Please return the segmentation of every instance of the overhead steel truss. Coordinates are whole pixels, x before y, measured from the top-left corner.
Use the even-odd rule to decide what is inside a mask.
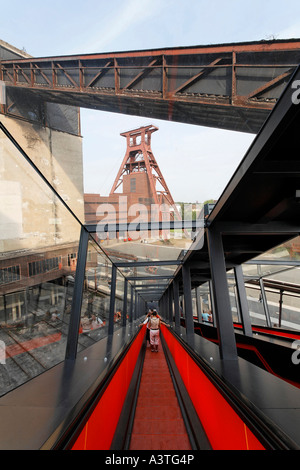
[[[266,119],[300,61],[300,40],[294,39],[189,47],[123,52],[54,57],[6,60],[1,62],[0,78],[8,88],[9,92],[14,88],[21,88],[45,101],[135,115],[253,133],[257,133]]]

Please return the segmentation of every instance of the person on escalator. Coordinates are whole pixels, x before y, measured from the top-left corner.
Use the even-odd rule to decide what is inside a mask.
[[[146,333],[146,341],[148,341],[150,347],[150,329],[149,324],[152,313],[152,309],[149,309],[148,313],[146,314],[146,318],[142,324],[140,326],[147,324]]]
[[[158,352],[158,348],[160,340],[160,319],[156,311],[157,310],[153,310],[152,317],[151,315],[149,323],[150,333],[150,337],[151,351],[154,352]]]

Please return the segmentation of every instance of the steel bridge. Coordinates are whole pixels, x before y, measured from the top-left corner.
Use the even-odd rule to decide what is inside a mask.
[[[11,101],[18,100],[18,92],[22,91],[22,98],[27,92],[28,98],[80,107],[187,123],[191,124],[252,133],[257,133],[284,89],[300,60],[300,39],[292,39],[231,44],[227,44],[122,52],[51,57],[1,60],[0,78],[6,85],[11,96]]]

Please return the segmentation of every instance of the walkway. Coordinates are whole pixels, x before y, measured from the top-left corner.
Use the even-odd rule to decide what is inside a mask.
[[[191,450],[191,447],[182,416],[169,370],[161,344],[157,353],[151,352],[148,342],[146,351],[139,392],[130,445],[130,450]]]

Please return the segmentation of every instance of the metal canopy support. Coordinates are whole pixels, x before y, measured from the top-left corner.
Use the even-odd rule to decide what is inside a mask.
[[[135,289],[138,290],[139,294],[143,289],[147,288],[155,290],[155,289],[160,290],[165,290],[167,286],[168,285],[163,286],[160,282],[160,284],[141,284],[135,285]],[[141,290],[139,290],[140,288]]]
[[[194,326],[193,317],[192,302],[191,285],[191,281],[190,268],[184,264],[182,267],[183,286],[184,292],[184,299],[185,315],[186,327],[187,341],[189,342],[194,336]]]
[[[177,259],[178,260],[167,260],[159,261],[161,260],[143,261],[135,261],[121,262],[117,262],[115,263],[116,267],[137,267],[158,266],[177,266],[182,264],[182,261]]]
[[[244,334],[252,337],[252,330],[250,317],[248,304],[245,286],[242,268],[242,266],[240,265],[234,268],[237,289],[239,310],[240,310],[241,318],[243,329]]]
[[[215,308],[214,298],[212,282],[210,279],[209,283],[209,287],[210,303],[210,309],[213,313],[216,309]],[[213,326],[217,327],[216,326],[216,320],[215,315],[212,316],[213,322]]]
[[[168,290],[169,306],[169,321],[171,325],[173,322],[173,287],[171,284]]]
[[[83,295],[83,290],[85,275],[85,269],[88,247],[89,234],[83,226],[81,230],[77,262],[75,279],[70,318],[65,357],[67,359],[75,359],[77,354],[77,347],[80,323],[82,301]]]
[[[116,281],[117,272],[116,271],[116,266],[112,264],[111,281],[111,292],[110,301],[109,318],[108,331],[108,335],[112,335],[113,334],[114,326],[114,321],[115,301]]]
[[[202,303],[200,295],[199,287],[196,287],[195,290],[196,299],[197,313],[198,321],[200,322],[202,319],[202,307],[201,309]]]
[[[163,221],[155,222],[157,221],[145,222],[134,222],[126,223],[128,222],[114,223],[103,223],[99,222],[98,224],[86,224],[85,227],[89,233],[110,233],[108,232],[117,233],[127,231],[134,231],[138,232],[151,231],[158,231],[179,229],[184,230],[190,230],[194,231],[197,229],[204,228],[206,222],[202,219],[197,220],[175,220]]]
[[[138,304],[138,295],[136,290],[135,293],[135,297],[134,312],[134,320],[138,319],[137,318]]]
[[[173,278],[173,276],[167,275],[152,275],[147,276],[127,276],[126,279],[130,281],[134,281],[149,280],[155,280],[164,279],[168,280]]]
[[[123,304],[122,321],[122,326],[126,326],[127,310],[127,304],[128,306],[127,297],[128,285],[128,281],[125,277],[124,284],[124,293]]]
[[[207,232],[210,261],[215,311],[220,351],[220,357],[225,360],[237,360],[237,351],[234,332],[230,302],[225,263],[221,232],[210,229]]]
[[[259,281],[261,291],[262,301],[266,318],[266,320],[267,326],[271,328],[272,326],[270,316],[267,299],[266,296],[264,287],[264,283],[262,278],[260,278]]]
[[[179,281],[175,280],[173,282],[173,290],[174,304],[175,324],[175,328],[176,332],[179,332],[180,328],[180,313],[179,294],[179,287],[178,282]]]
[[[163,313],[164,311],[164,316],[166,319],[167,315],[167,309],[168,305],[167,298],[167,294],[165,293],[163,298],[164,308]]]
[[[130,305],[129,322],[131,323],[133,319],[133,307],[134,309],[133,305],[134,299],[133,301],[134,295],[134,289],[132,285],[131,286],[131,290]]]

